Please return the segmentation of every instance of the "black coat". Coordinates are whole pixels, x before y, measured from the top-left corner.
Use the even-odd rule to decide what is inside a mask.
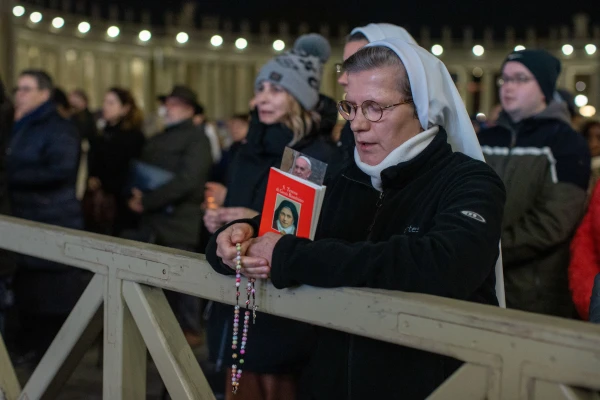
[[[74,125],[61,117],[51,103],[46,103],[14,124],[11,137],[6,152],[6,169],[13,215],[24,219],[76,229],[83,227],[80,203],[76,197],[76,182],[79,165],[80,149],[80,141]]]
[[[241,147],[231,167],[231,179],[225,205],[229,207],[246,207],[260,212],[263,206],[270,168],[280,166],[285,146],[292,140],[292,131],[281,124],[267,126],[259,122],[254,113],[248,136],[248,142]],[[315,344],[314,328],[306,324],[261,313],[257,324],[252,326],[249,341],[249,350],[245,357],[244,369],[258,373],[293,373],[298,371],[307,360],[310,348]],[[335,155],[337,148],[328,138],[328,131],[317,131],[292,147],[296,150],[327,163]],[[227,330],[227,337],[225,363],[231,361],[231,322],[233,315],[233,307],[217,304],[214,308],[214,317],[212,315],[209,336],[219,336],[223,329]],[[207,253],[214,251],[214,238],[218,235],[213,235],[213,249],[207,249]]]
[[[161,133],[148,140],[142,152],[141,161],[145,162],[174,173],[175,177],[171,181],[150,193],[146,193],[143,198],[144,213],[141,220],[142,228],[156,234],[158,244],[169,246],[197,246],[199,239],[199,229],[201,225],[201,205],[203,201],[204,186],[209,176],[212,164],[212,158],[208,139],[201,128],[195,126],[190,119],[176,125],[167,128]]]
[[[425,150],[412,160],[384,170],[382,174],[383,194],[374,189],[368,176],[351,163],[328,187],[315,242],[289,235],[281,238],[274,249],[271,274],[273,283],[278,289],[303,284],[321,287],[365,287],[423,293],[488,304],[496,304],[494,267],[497,257],[505,194],[502,182],[491,168],[460,153],[452,153],[443,129]],[[447,357],[319,327],[318,342],[300,388],[303,399],[374,399],[396,397],[404,399],[424,399],[459,366],[459,362]],[[218,270],[227,271],[211,251],[211,264]]]
[[[103,130],[102,134],[92,138],[90,142],[89,162],[89,176],[98,178],[101,182],[103,190],[108,193],[118,196],[123,196],[125,186],[129,176],[129,170],[132,160],[140,157],[145,140],[143,133],[139,130],[123,130],[120,123],[114,126],[108,126]]]
[[[71,120],[75,125],[80,136],[83,139],[91,140],[97,136],[97,130],[95,118],[93,114],[87,109],[86,109],[79,112],[72,116]]]
[[[46,103],[39,108],[15,123],[6,152],[6,166],[12,212],[14,216],[25,219],[75,229],[83,229],[83,224],[81,209],[75,190],[80,154],[80,140],[74,124],[60,117],[52,103]],[[20,310],[40,314],[66,314],[71,310],[85,286],[85,275],[81,270],[49,261],[31,257],[19,256],[18,261],[19,268],[15,284],[15,292]]]

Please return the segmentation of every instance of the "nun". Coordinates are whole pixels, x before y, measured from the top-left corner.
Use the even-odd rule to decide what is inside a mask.
[[[273,223],[272,227],[276,230],[283,235],[295,235],[297,230],[298,220],[298,212],[296,207],[291,201],[287,200],[283,200],[277,208],[274,214]]]
[[[343,66],[348,75],[347,97],[338,104],[341,115],[350,122],[356,144],[353,160],[328,187],[320,222],[314,241],[289,235],[267,234],[257,238],[258,224],[256,220],[237,221],[218,232],[207,251],[207,257],[214,268],[224,273],[232,273],[236,254],[235,243],[242,243],[243,274],[253,278],[270,278],[276,288],[286,288],[305,284],[324,288],[357,287],[420,293],[497,306],[494,266],[499,255],[499,242],[505,197],[504,185],[493,170],[486,165],[468,114],[444,64],[424,49],[401,40],[392,38],[371,43],[346,60]],[[318,343],[304,372],[298,399],[352,399],[385,398],[424,399],[460,366],[460,361],[444,356],[319,327]]]

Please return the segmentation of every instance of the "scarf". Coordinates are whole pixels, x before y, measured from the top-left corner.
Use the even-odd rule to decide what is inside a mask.
[[[286,228],[284,228],[281,224],[279,220],[276,221],[277,229],[282,235],[289,234],[294,235],[295,233],[295,225],[292,224],[290,227]]]
[[[417,156],[432,142],[439,130],[438,125],[418,134],[405,142],[390,153],[382,162],[377,165],[373,166],[363,163],[360,159],[357,148],[354,151],[354,157],[356,165],[365,173],[371,177],[371,181],[374,188],[381,192],[382,188],[381,172],[388,168],[411,160]]]

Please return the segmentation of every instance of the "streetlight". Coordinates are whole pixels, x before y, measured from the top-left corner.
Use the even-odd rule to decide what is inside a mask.
[[[440,44],[436,44],[432,46],[431,51],[435,56],[439,56],[443,54],[444,51],[443,46],[439,45]]]
[[[596,53],[597,48],[596,45],[592,44],[588,44],[585,46],[585,50],[588,55],[592,55]]]
[[[22,6],[18,5],[13,8],[13,15],[17,17],[20,17],[24,15],[25,13],[25,8]]]
[[[219,35],[215,35],[211,37],[210,42],[212,46],[217,47],[221,46],[223,43],[223,38]]]
[[[575,101],[575,105],[579,107],[583,107],[587,105],[589,100],[588,101],[588,97],[582,94],[578,95],[577,95],[574,100]]]
[[[138,36],[140,41],[145,42],[149,41],[150,40],[152,36],[150,31],[146,30],[141,30]]]
[[[63,27],[65,23],[64,19],[60,17],[55,17],[52,21],[52,25],[55,29],[59,29]]]
[[[515,45],[514,51],[521,51],[526,49],[526,47],[522,45],[517,45],[516,47]]]
[[[39,12],[33,12],[30,16],[30,21],[35,24],[39,23],[42,19],[42,14]]]
[[[238,38],[235,42],[235,46],[240,50],[242,50],[246,48],[248,44],[247,40],[244,38]]]
[[[179,32],[176,37],[176,41],[181,44],[185,44],[189,39],[189,35],[185,32]]]
[[[472,50],[473,54],[478,57],[483,55],[485,50],[484,51],[484,47],[480,45],[475,45]]]
[[[115,38],[119,36],[120,32],[120,28],[116,26],[110,26],[107,30],[107,35],[112,38]]]
[[[277,51],[281,51],[284,50],[285,46],[285,42],[282,40],[278,40],[280,39],[273,41],[273,49]]]
[[[569,44],[566,44],[562,46],[562,51],[564,55],[568,56],[572,54],[574,50],[573,46]]]
[[[594,106],[590,105],[587,105],[580,108],[580,114],[584,117],[589,118],[593,117],[596,113],[596,109]]]
[[[84,21],[78,25],[78,29],[80,33],[84,34],[89,32],[91,28],[91,26],[88,22]]]

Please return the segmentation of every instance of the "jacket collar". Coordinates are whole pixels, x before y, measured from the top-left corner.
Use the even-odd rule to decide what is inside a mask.
[[[28,125],[32,124],[45,120],[51,116],[52,114],[56,114],[56,107],[51,101],[47,101],[34,110],[22,117],[20,120],[15,122],[12,129],[13,133],[18,132]]]
[[[400,189],[404,187],[411,181],[432,168],[441,161],[452,154],[451,146],[447,142],[447,134],[443,127],[439,127],[439,131],[431,143],[416,157],[408,161],[400,163],[386,169],[381,172],[382,184],[384,191],[391,188]],[[348,179],[372,187],[371,177],[359,169],[353,161],[343,175]]]
[[[190,118],[180,122],[170,125],[164,129],[165,133],[170,131],[182,129],[192,127],[194,126],[193,122],[194,121]]]

